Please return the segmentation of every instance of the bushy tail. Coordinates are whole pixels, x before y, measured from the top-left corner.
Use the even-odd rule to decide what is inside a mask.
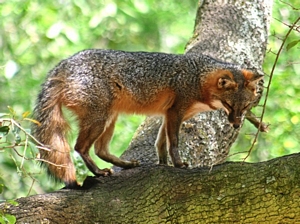
[[[62,100],[65,84],[63,80],[53,77],[48,77],[48,80],[44,84],[41,93],[39,94],[37,104],[34,112],[35,118],[41,125],[34,124],[33,128],[32,128],[35,138],[51,150],[49,151],[40,148],[40,157],[44,166],[45,164],[50,174],[56,179],[64,182],[66,186],[71,188],[77,186],[74,166],[70,156],[70,147],[65,137],[69,127],[63,116],[62,109]]]

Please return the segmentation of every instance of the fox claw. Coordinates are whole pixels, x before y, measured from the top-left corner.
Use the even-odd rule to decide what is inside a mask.
[[[187,162],[181,162],[173,165],[176,167],[179,168],[187,168],[189,166]]]
[[[113,174],[113,170],[108,168],[104,168],[106,169],[100,169],[102,170],[99,169],[95,175],[98,176],[111,176],[109,175]]]
[[[78,183],[77,181],[70,181],[72,182],[67,182],[64,188],[61,189],[75,189],[76,190],[77,189],[81,189],[81,187]]]
[[[127,168],[132,168],[140,166],[140,162],[137,160],[131,159],[133,160],[129,160],[131,161],[127,163],[126,166],[125,166],[122,168],[129,169]]]

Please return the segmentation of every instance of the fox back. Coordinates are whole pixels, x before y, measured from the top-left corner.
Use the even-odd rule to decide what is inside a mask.
[[[94,144],[96,154],[102,159],[124,168],[131,168],[139,165],[138,161],[124,161],[109,153],[109,143],[113,133],[115,122],[119,113],[134,113],[151,115],[156,114],[163,116],[163,123],[160,129],[156,143],[159,164],[167,164],[168,152],[175,167],[185,167],[186,163],[182,162],[178,153],[178,136],[181,123],[199,112],[218,109],[223,109],[227,112],[229,121],[237,129],[240,125],[244,114],[252,105],[256,98],[257,83],[261,78],[260,74],[243,69],[236,65],[220,62],[207,56],[195,54],[181,55],[159,53],[131,52],[104,50],[85,50],[59,63],[48,75],[38,99],[35,111],[36,118],[42,125],[34,127],[34,134],[39,141],[50,147],[52,151],[41,151],[42,158],[47,164],[49,172],[58,179],[64,181],[68,187],[72,188],[77,186],[74,167],[69,155],[70,148],[66,141],[65,136],[68,126],[64,120],[61,108],[64,106],[76,114],[79,126],[79,133],[75,147],[92,173],[97,176],[105,176],[111,173],[110,169],[99,169],[89,155],[89,148]]]

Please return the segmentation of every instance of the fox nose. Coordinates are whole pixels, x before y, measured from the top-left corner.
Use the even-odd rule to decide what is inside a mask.
[[[237,129],[240,127],[240,124],[233,124],[233,126],[236,130]]]

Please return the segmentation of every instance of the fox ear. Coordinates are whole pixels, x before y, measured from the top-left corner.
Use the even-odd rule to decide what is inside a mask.
[[[242,70],[242,74],[243,74],[246,80],[245,85],[246,88],[253,92],[256,97],[257,94],[257,85],[260,80],[263,79],[264,75],[257,73],[252,72],[248,70]]]
[[[227,77],[222,77],[218,79],[218,83],[217,85],[219,89],[232,89],[236,87],[237,87],[236,81],[235,83],[231,78]]]
[[[262,78],[263,80],[264,75],[257,72],[253,72],[248,70],[244,70],[243,68],[242,73],[244,77],[248,83],[252,82],[256,82],[256,83],[260,81]]]

